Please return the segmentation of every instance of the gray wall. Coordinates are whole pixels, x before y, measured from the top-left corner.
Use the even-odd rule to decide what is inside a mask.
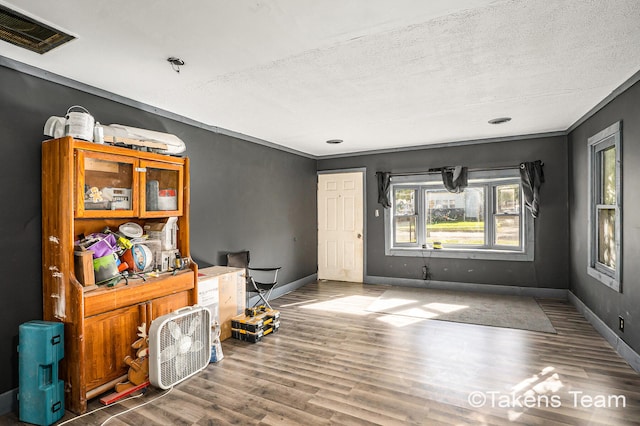
[[[424,259],[419,257],[385,256],[383,213],[378,217],[374,216],[375,209],[383,209],[377,202],[376,171],[389,171],[395,173],[424,171],[430,168],[451,165],[463,165],[473,168],[486,168],[516,165],[523,161],[543,160],[546,181],[541,190],[541,210],[535,226],[535,260],[531,262],[484,260],[473,260],[430,258],[427,262],[432,273],[431,280],[442,281],[529,287],[568,288],[568,266],[567,157],[567,142],[565,136],[436,148],[318,160],[318,170],[325,170],[366,167],[367,202],[366,211],[367,218],[366,241],[367,269],[364,275],[421,280]]]
[[[42,318],[41,251],[41,153],[42,129],[47,118],[52,115],[63,115],[69,106],[77,104],[85,106],[101,123],[117,123],[176,134],[186,142],[192,163],[191,226],[192,255],[204,263],[222,265],[222,253],[246,248],[252,251],[252,262],[255,266],[276,264],[283,267],[279,281],[286,284],[316,273],[316,161],[267,147],[211,132],[41,79],[0,66],[0,146],[2,150],[0,228],[0,268],[2,272],[0,306],[0,394],[18,387],[17,355],[16,351],[18,327],[23,322]]]
[[[638,185],[640,178],[640,83],[636,83],[569,134],[570,179],[571,183],[569,196],[571,241],[570,246],[570,265],[571,291],[611,329],[623,340],[637,352],[640,352],[640,261],[640,196],[638,196]],[[623,179],[622,240],[622,294],[614,291],[587,275],[588,174],[588,160],[587,139],[611,124],[622,119],[622,175]],[[625,317],[625,333],[618,331],[618,315]]]
[[[199,260],[201,265],[226,263],[225,254],[230,251],[251,250],[251,264],[255,266],[285,266],[279,275],[279,281],[286,283],[316,273],[316,161],[245,141],[221,135],[212,136],[209,132],[202,131],[203,137],[189,138],[189,155],[194,172],[191,178],[192,195],[191,199],[192,255]]]

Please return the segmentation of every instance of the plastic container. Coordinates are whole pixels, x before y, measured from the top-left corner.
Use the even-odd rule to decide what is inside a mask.
[[[109,280],[117,276],[119,273],[117,265],[117,256],[112,253],[105,256],[98,258],[93,261],[95,275],[95,282],[98,284]]]
[[[117,251],[117,245],[115,236],[112,234],[91,234],[100,240],[85,248],[94,252],[93,256],[95,260],[97,259],[113,253]]]
[[[165,211],[177,210],[177,199],[176,190],[172,189],[165,189],[159,191],[158,196],[158,210]]]
[[[64,328],[63,323],[34,320],[21,324],[19,330],[18,360],[19,364],[19,421],[40,425],[50,425],[62,418],[65,412],[64,405],[64,382],[59,379],[59,361],[64,357]]]

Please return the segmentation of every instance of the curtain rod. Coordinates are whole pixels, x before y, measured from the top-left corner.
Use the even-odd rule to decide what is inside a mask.
[[[441,167],[437,168],[431,168],[425,171],[390,173],[390,177],[397,176],[407,176],[418,175],[433,174],[437,174],[441,173],[442,169],[451,168],[453,167]],[[512,169],[516,169],[520,166],[502,166],[504,167],[484,168],[468,168],[467,171],[469,172],[484,171],[505,170]]]
[[[403,176],[420,175],[441,173],[442,169],[453,169],[453,166],[444,166],[446,167],[431,168],[426,171],[406,172],[390,173],[390,177],[397,176]],[[492,167],[482,168],[468,168],[467,170],[468,172],[487,171],[506,170],[519,169],[521,165],[517,164],[519,165],[505,166]],[[545,162],[541,162],[542,167]]]

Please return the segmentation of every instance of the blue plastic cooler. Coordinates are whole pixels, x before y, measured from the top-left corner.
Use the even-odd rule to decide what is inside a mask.
[[[46,426],[53,424],[64,415],[64,382],[58,377],[59,361],[64,357],[64,328],[62,322],[30,321],[19,325],[19,388],[18,393],[20,421]]]

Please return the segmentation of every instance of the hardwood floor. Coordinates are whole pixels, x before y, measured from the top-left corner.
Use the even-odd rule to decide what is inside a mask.
[[[224,359],[167,392],[151,390],[142,396],[88,415],[69,424],[100,425],[111,416],[142,403],[148,404],[110,420],[107,425],[204,425],[215,424],[312,425],[333,424],[356,425],[372,424],[391,425],[486,425],[520,424],[541,425],[617,425],[640,424],[640,375],[630,368],[568,302],[557,300],[538,300],[558,332],[553,334],[368,313],[361,309],[391,287],[332,282],[321,282],[303,287],[274,301],[273,306],[281,311],[281,330],[256,344],[230,339],[223,342]],[[102,407],[96,400],[89,404],[90,410]],[[73,417],[68,412],[62,421]]]

